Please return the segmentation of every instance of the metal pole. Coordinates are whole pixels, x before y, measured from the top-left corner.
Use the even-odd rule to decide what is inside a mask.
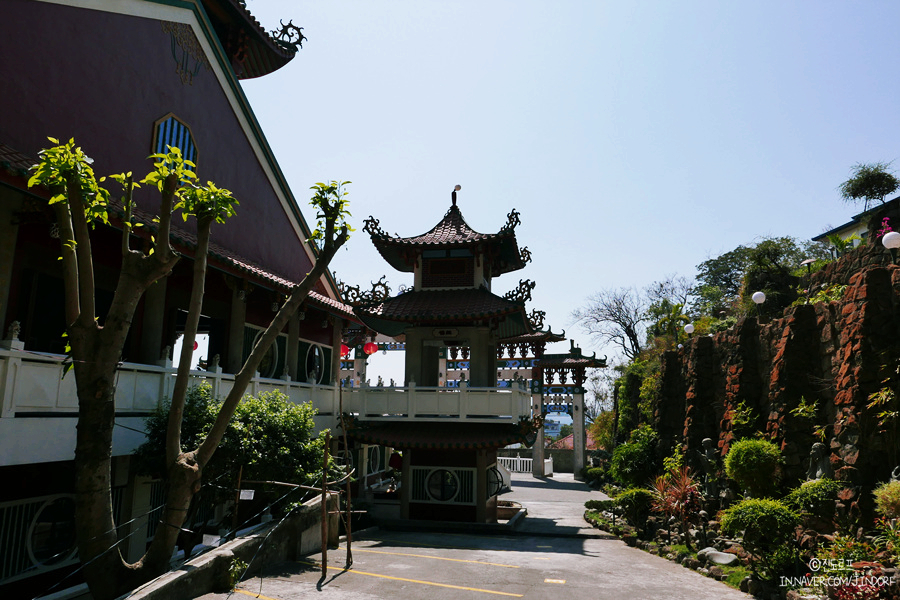
[[[327,486],[327,471],[330,441],[330,431],[326,431],[323,458],[321,501],[321,514],[322,520],[321,529],[322,571],[322,578],[325,579],[327,572],[327,556],[328,534]]]
[[[238,516],[238,511],[240,498],[242,475],[242,464],[239,469],[239,473],[237,483],[236,495],[235,499],[233,515],[232,526],[232,535],[236,536]]]
[[[352,565],[352,513],[351,488],[351,479],[348,477],[346,485],[346,495],[347,493],[345,524],[347,532],[347,548],[346,563],[345,567],[348,568]],[[349,472],[351,461],[351,454],[348,442],[347,429],[345,421],[342,400],[342,388],[338,385],[339,393],[339,408],[345,455],[347,458],[347,468]]]

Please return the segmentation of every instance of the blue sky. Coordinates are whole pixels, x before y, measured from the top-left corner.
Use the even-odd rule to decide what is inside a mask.
[[[372,214],[386,231],[406,236],[426,232],[445,214],[453,184],[461,184],[459,205],[470,226],[482,232],[498,231],[512,207],[522,214],[517,238],[535,257],[525,270],[496,279],[494,292],[504,293],[526,277],[537,282],[531,306],[545,310],[555,331],[565,328],[583,347],[606,354],[572,326],[570,313],[600,287],[645,286],[674,273],[692,277],[699,262],[768,234],[809,238],[859,211],[842,203],[836,190],[856,162],[891,161],[900,156],[896,35],[900,2],[720,2],[348,1],[293,2],[249,0],[250,11],[269,29],[291,18],[309,38],[290,65],[264,78],[244,82],[244,88],[297,198],[307,199],[309,185],[327,179],[349,179],[355,227]],[[391,271],[361,230],[332,264],[340,280],[361,285],[386,274],[394,289],[412,277]]]

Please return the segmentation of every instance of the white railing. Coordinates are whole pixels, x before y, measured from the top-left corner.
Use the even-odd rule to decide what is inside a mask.
[[[532,472],[533,458],[523,458],[519,456],[515,457],[498,457],[497,459],[498,463],[507,469],[511,472],[520,473],[528,473]]]
[[[64,415],[77,413],[77,399],[74,373],[70,372],[63,377],[65,356],[17,350],[0,350],[0,417]],[[115,407],[117,413],[145,414],[155,409],[161,401],[171,396],[176,372],[176,368],[130,363],[121,363],[116,380]],[[323,416],[336,415],[337,390],[335,386],[314,385],[286,380],[256,377],[245,392],[254,396],[262,392],[279,390],[296,403],[311,402]],[[234,375],[219,371],[191,371],[194,385],[206,380],[211,386],[214,397],[224,397],[234,385]]]
[[[531,418],[531,397],[528,391],[512,388],[456,388],[418,387],[413,384],[407,387],[377,387],[343,388],[343,411],[356,415],[359,420],[392,421],[408,420],[429,421],[505,422],[517,423],[521,418]]]

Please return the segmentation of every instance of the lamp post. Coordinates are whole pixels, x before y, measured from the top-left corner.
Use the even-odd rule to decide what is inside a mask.
[[[898,248],[900,248],[900,233],[892,231],[885,234],[882,239],[882,244],[891,251],[892,263],[896,263],[897,253]]]
[[[766,298],[765,293],[761,291],[757,291],[752,294],[751,298],[753,302],[757,305],[757,309],[758,317],[762,318],[761,317],[761,305],[765,302]]]
[[[689,339],[692,333],[693,333],[695,328],[694,327],[692,323],[688,323],[683,328],[685,332],[688,335]]]

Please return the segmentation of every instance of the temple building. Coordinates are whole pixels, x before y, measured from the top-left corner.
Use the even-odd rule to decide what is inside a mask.
[[[413,274],[413,286],[392,297],[383,289],[345,299],[355,306],[355,315],[370,331],[406,343],[404,387],[346,387],[344,410],[354,416],[348,432],[357,443],[387,446],[403,452],[400,500],[401,518],[479,522],[496,522],[497,495],[500,491],[496,449],[517,442],[534,443],[541,426],[541,409],[533,410],[530,369],[517,376],[497,369],[498,359],[520,347],[542,354],[545,343],[563,338],[537,329],[544,319],[540,310],[527,314],[525,305],[535,284],[523,279],[514,290],[500,297],[491,291],[494,278],[522,269],[531,260],[527,248],[519,248],[514,230],[520,222],[517,211],[509,212],[507,223],[495,234],[476,233],[464,220],[453,191],[451,206],[441,221],[425,234],[411,237],[393,237],[381,230],[378,220],[369,217],[364,229],[383,258],[398,271]],[[447,367],[462,355],[467,375],[448,386]]]

